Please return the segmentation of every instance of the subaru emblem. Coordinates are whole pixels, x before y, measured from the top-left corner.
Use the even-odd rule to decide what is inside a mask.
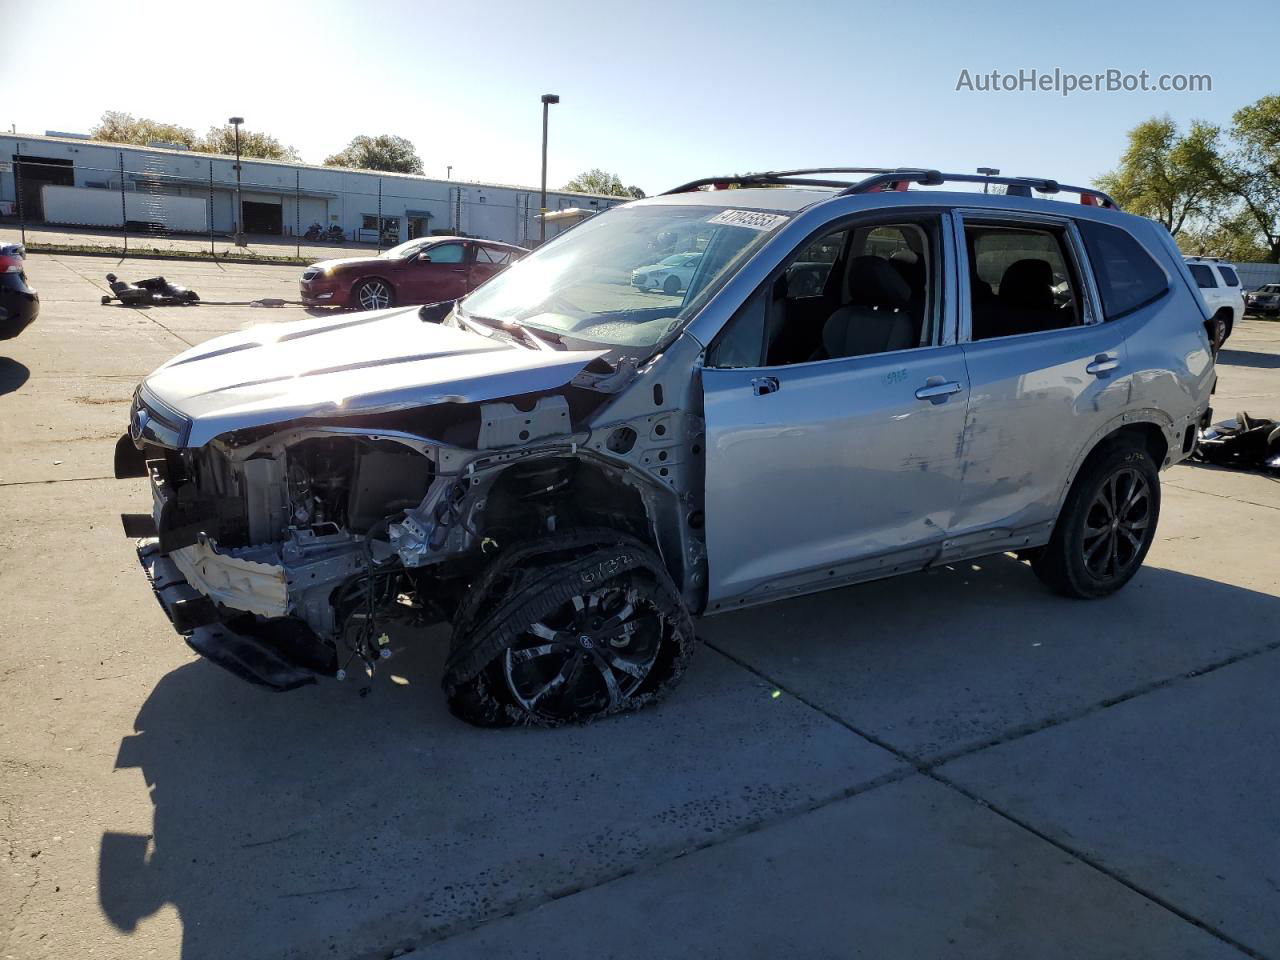
[[[138,408],[134,413],[130,427],[130,435],[134,441],[140,441],[146,426],[149,420],[149,416],[146,410]]]

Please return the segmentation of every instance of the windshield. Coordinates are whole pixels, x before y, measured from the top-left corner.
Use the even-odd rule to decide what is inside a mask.
[[[461,303],[462,315],[480,320],[510,322],[556,334],[562,339],[620,347],[652,347],[700,308],[710,294],[732,275],[764,241],[790,218],[790,214],[735,209],[730,206],[676,206],[657,204],[616,208],[586,221],[516,264],[475,291]],[[658,265],[685,267],[678,273],[645,271]]]
[[[421,239],[415,239],[398,245],[383,252],[380,256],[386,258],[404,258],[414,253],[423,245],[425,241]]]

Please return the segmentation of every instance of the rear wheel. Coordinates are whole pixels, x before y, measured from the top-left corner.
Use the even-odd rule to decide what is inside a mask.
[[[555,725],[636,709],[657,700],[679,680],[692,653],[694,638],[692,623],[671,580],[657,558],[641,544],[630,540],[612,545],[590,544],[572,547],[550,542],[542,556],[529,556],[529,550],[475,587],[489,596],[470,600],[458,614],[446,682],[450,708],[461,719],[480,726]]]
[[[380,279],[373,278],[361,282],[354,291],[354,299],[361,310],[372,310],[385,309],[394,305],[395,295],[389,284]]]
[[[1130,442],[1114,444],[1092,456],[1085,464],[1070,491],[1049,543],[1031,563],[1039,578],[1059,593],[1078,598],[1101,598],[1119,589],[1138,571],[1154,539],[1160,504],[1159,482],[1156,467],[1146,449]]]

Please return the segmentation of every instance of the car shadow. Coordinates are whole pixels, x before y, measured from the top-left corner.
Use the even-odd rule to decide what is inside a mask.
[[[1217,363],[1251,367],[1261,369],[1280,369],[1280,354],[1255,351],[1236,350],[1224,348],[1217,354]]]
[[[182,919],[184,958],[240,956],[293,956],[357,928],[370,934],[369,949],[380,946],[397,897],[412,896],[412,916],[390,932],[390,940],[417,937],[437,912],[456,908],[466,871],[481,871],[487,896],[470,907],[478,919],[511,887],[524,899],[551,896],[562,882],[546,866],[570,844],[571,817],[536,835],[536,857],[524,852],[547,804],[567,803],[593,781],[622,785],[621,756],[633,765],[627,773],[651,784],[640,802],[646,815],[665,816],[669,780],[694,793],[717,787],[699,765],[678,757],[680,744],[668,742],[669,711],[694,711],[705,693],[688,687],[707,680],[695,669],[675,703],[582,728],[491,731],[470,728],[448,715],[438,683],[448,634],[436,627],[425,643],[394,657],[363,698],[355,685],[328,682],[284,695],[261,692],[202,659],[164,675],[149,695],[118,752],[116,770],[140,769],[154,807],[151,834],[103,833],[99,859],[99,906],[118,931],[133,932],[142,920],[171,903]],[[842,670],[848,685],[871,685],[885,703],[921,697],[921,680],[950,661],[932,658],[937,637],[964,638],[947,656],[962,658],[964,696],[980,696],[979,684],[1008,685],[1010,676],[1000,669],[1013,644],[1026,657],[1028,618],[1009,615],[1009,602],[1038,614],[1037,636],[1116,644],[1138,641],[1103,614],[1119,597],[1093,605],[1051,596],[1022,564],[1004,556],[713,618],[730,633],[756,632],[756,639],[803,660],[814,674]],[[1160,568],[1145,568],[1130,587],[1130,603],[1157,611],[1181,597],[1190,660],[1216,661],[1224,609],[1233,623],[1280,623],[1280,598]],[[1109,662],[1082,651],[1066,670],[1057,667],[1051,685],[1095,685]],[[627,846],[602,839],[617,870],[653,854],[618,824]],[[1185,671],[1184,659],[1169,663],[1141,658],[1146,676],[1115,680],[1130,687]],[[955,702],[919,708],[941,714],[959,710]],[[618,747],[647,737],[655,741],[626,753]],[[742,717],[740,736],[751,737],[755,718]],[[744,671],[732,675],[734,684],[757,683]],[[548,768],[559,785],[546,794]]]
[[[0,395],[16,391],[26,383],[30,375],[29,367],[11,358],[0,356]]]

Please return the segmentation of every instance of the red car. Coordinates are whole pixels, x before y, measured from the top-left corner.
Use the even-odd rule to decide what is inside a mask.
[[[497,241],[436,236],[408,241],[376,256],[326,260],[307,267],[301,277],[301,296],[304,304],[310,306],[336,306],[362,310],[382,309],[396,305],[432,303],[460,298],[529,252],[523,248]]]

